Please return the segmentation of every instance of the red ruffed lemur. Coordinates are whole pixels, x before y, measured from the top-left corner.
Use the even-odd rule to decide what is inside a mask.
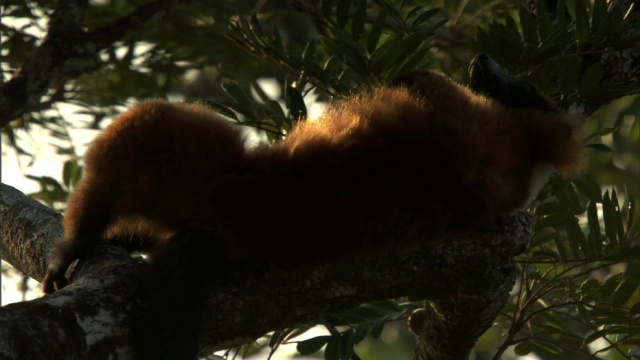
[[[142,247],[150,249],[166,247],[174,234],[193,229],[203,230],[218,242],[228,262],[250,261],[259,258],[275,263],[308,262],[357,254],[404,249],[447,235],[457,235],[469,230],[485,219],[499,217],[527,207],[555,168],[566,177],[578,171],[582,156],[580,121],[552,104],[527,83],[507,75],[486,54],[479,54],[470,65],[470,88],[463,87],[441,73],[418,69],[372,90],[364,92],[329,107],[318,121],[300,121],[285,139],[275,144],[247,148],[241,128],[200,104],[177,104],[159,100],[142,102],[121,115],[95,139],[86,154],[84,176],[69,199],[65,220],[65,234],[53,251],[43,287],[46,294],[66,286],[65,271],[74,260],[87,256],[101,240],[131,236],[142,240]]]
[[[121,115],[96,138],[86,153],[84,176],[68,200],[64,237],[55,245],[42,287],[47,294],[67,286],[66,270],[74,260],[87,257],[102,240],[136,239],[125,246],[131,250],[149,250],[152,266],[144,272],[143,296],[148,296],[143,314],[132,334],[136,339],[136,359],[196,359],[199,348],[200,324],[206,296],[200,281],[209,277],[206,272],[222,273],[220,264],[266,262],[289,266],[341,257],[346,259],[407,249],[433,240],[467,233],[487,219],[498,218],[527,207],[555,169],[567,177],[578,171],[582,156],[580,121],[552,104],[527,83],[505,74],[486,54],[479,54],[469,66],[470,88],[463,87],[440,73],[419,69],[331,106],[318,121],[300,121],[285,139],[275,144],[247,148],[241,128],[200,104],[175,104],[160,100],[142,102]]]

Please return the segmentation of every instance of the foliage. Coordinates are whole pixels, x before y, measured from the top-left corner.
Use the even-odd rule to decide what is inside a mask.
[[[605,188],[604,193],[594,177],[604,180],[613,166],[603,166],[602,159],[614,152],[614,158],[639,141],[640,118],[628,114],[640,114],[636,97],[613,123],[601,123],[605,118],[595,115],[586,125],[592,132],[586,139],[591,165],[588,173],[570,182],[554,177],[534,203],[535,235],[531,243],[531,253],[521,257],[521,282],[516,296],[505,312],[507,335],[499,353],[513,344],[516,355],[525,355],[533,351],[543,359],[587,358],[601,357],[630,358],[638,356],[640,294],[637,269],[640,252],[640,237],[637,205],[639,190],[633,182],[617,182]],[[582,1],[559,1],[552,17],[542,2],[538,2],[537,13],[533,16],[521,8],[516,19],[506,14],[504,22],[493,21],[486,29],[479,30],[475,46],[491,53],[504,65],[525,78],[566,106],[579,104],[587,115],[599,105],[639,90],[614,78],[606,78],[601,64],[595,54],[605,57],[614,52],[638,47],[638,37],[628,26],[632,18],[623,16],[622,8],[607,7],[605,1],[596,0],[590,8]],[[626,178],[638,178],[638,155],[636,151],[632,161],[622,165]],[[598,140],[614,135],[613,149]],[[626,121],[624,134],[620,134],[622,121]],[[624,196],[617,196],[622,189]]]
[[[460,2],[434,1],[419,5],[409,1],[370,0],[270,2],[256,9],[251,1],[219,1],[182,4],[172,15],[124,38],[101,55],[105,64],[102,70],[60,83],[42,106],[2,130],[15,150],[34,158],[21,139],[35,127],[45,129],[44,139],[55,146],[58,153],[65,156],[61,182],[49,176],[31,176],[43,189],[33,196],[51,205],[61,203],[81,174],[81,163],[69,129],[81,126],[96,129],[116,111],[117,106],[139,98],[157,96],[204,99],[230,119],[261,130],[271,142],[285,136],[295,122],[307,118],[310,94],[325,102],[344,97],[361,87],[375,85],[416,66],[439,68],[462,80],[472,49],[487,52],[512,73],[526,79],[565,108],[571,107],[591,117],[586,121],[588,161],[584,175],[569,182],[554,176],[532,206],[536,229],[530,252],[520,257],[521,276],[513,298],[495,327],[506,331],[499,340],[497,358],[510,348],[518,355],[533,353],[544,359],[640,358],[640,222],[639,199],[640,97],[621,97],[640,92],[618,76],[607,77],[603,61],[624,50],[638,51],[637,19],[623,8],[607,5],[606,1],[559,0],[555,9],[546,9],[544,1],[537,1],[535,15],[508,2]],[[417,304],[384,302],[364,305],[319,321],[328,334],[300,341],[296,339],[315,324],[268,334],[264,345],[272,355],[283,344],[296,343],[300,354],[314,354],[323,349],[325,359],[375,358],[359,352],[356,346],[367,336],[378,338],[387,323],[404,318]],[[38,19],[53,12],[53,1],[24,2],[14,0],[5,2],[3,18],[16,20],[2,23],[2,79],[7,81],[40,43],[46,26]],[[91,7],[85,26],[93,29],[132,10],[137,2],[106,1]],[[61,103],[74,104],[77,114],[90,116],[83,124],[51,111]],[[280,94],[269,92],[258,79],[274,78]],[[260,350],[261,346],[246,344],[242,350],[245,355]],[[478,349],[476,356],[490,358],[491,354]]]
[[[638,86],[626,84],[618,78],[604,78],[603,64],[599,61],[602,57],[613,56],[615,52],[633,49],[638,50],[640,35],[635,31],[630,31],[630,25],[634,20],[634,16],[625,16],[625,9],[618,7],[608,7],[606,0],[596,0],[590,8],[585,1],[558,0],[554,14],[549,13],[543,0],[537,3],[536,15],[532,15],[523,8],[518,11],[518,20],[508,13],[503,20],[493,20],[486,29],[479,29],[475,47],[491,54],[498,63],[532,83],[542,92],[550,94],[561,104],[580,103],[584,105],[591,104],[591,112],[600,105],[625,95],[639,92]]]

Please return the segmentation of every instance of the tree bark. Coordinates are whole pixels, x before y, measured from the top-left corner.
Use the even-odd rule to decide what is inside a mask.
[[[423,327],[414,356],[415,360],[446,360],[467,359],[477,339],[490,327],[505,305],[516,279],[514,255],[520,253],[528,244],[528,234],[532,233],[531,219],[523,213],[519,213],[508,220],[500,232],[462,240],[457,240],[443,245],[452,258],[461,263],[460,269],[457,271],[455,281],[459,292],[450,294],[447,298],[435,298],[428,296],[422,316]]]
[[[227,348],[253,340],[270,331],[298,326],[367,302],[400,297],[427,299],[429,319],[424,326],[414,359],[465,359],[478,337],[488,328],[505,303],[515,278],[515,264],[513,256],[524,249],[531,234],[530,217],[524,213],[518,213],[501,225],[499,231],[477,233],[468,238],[434,240],[420,249],[359,262],[329,262],[297,268],[292,271],[271,267],[266,271],[229,270],[248,276],[230,276],[231,281],[210,287],[207,298],[201,347],[210,351]],[[44,354],[50,359],[87,358],[117,356],[121,359],[131,358],[138,339],[134,329],[149,305],[141,293],[144,266],[134,260],[119,246],[104,245],[90,258],[83,260],[70,270],[71,285],[51,295],[32,301],[9,305],[0,310],[0,357],[8,359],[40,358]],[[3,258],[38,280],[44,275],[43,256],[62,232],[60,217],[47,208],[29,199],[16,190],[1,184],[0,209],[3,222],[2,232]]]

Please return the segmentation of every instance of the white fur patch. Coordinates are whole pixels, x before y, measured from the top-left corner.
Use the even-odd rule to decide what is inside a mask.
[[[529,186],[529,193],[527,199],[523,205],[522,210],[526,209],[531,203],[542,189],[549,179],[555,168],[551,164],[545,163],[539,163],[534,167],[531,178]]]

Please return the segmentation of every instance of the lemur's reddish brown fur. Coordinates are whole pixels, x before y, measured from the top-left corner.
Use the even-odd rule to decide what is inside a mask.
[[[223,244],[229,261],[245,261],[260,258],[275,262],[305,262],[331,257],[406,248],[445,235],[455,235],[468,230],[484,218],[505,215],[526,206],[531,199],[535,174],[553,166],[566,176],[577,172],[581,157],[581,135],[578,122],[567,113],[511,109],[485,97],[476,95],[439,73],[424,71],[410,87],[381,87],[330,107],[319,121],[300,122],[284,140],[274,145],[247,148],[240,128],[200,104],[174,104],[159,100],[140,103],[122,115],[95,140],[85,156],[85,175],[69,199],[65,222],[66,235],[55,249],[43,290],[50,292],[65,285],[64,272],[72,260],[85,256],[100,239],[132,235],[146,240],[146,246],[160,248],[175,233],[190,229],[204,229]]]

